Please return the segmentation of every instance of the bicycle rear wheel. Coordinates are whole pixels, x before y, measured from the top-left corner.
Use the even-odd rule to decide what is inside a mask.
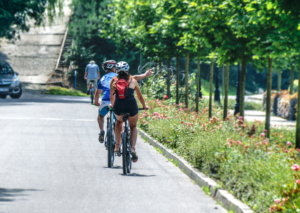
[[[127,169],[127,173],[130,173],[131,171],[132,162],[131,149],[130,141],[129,132],[127,132],[126,137],[127,147],[126,145],[127,149],[126,162]]]
[[[124,131],[122,135],[122,158],[123,174],[126,175],[127,173],[127,150],[126,135],[126,131]]]
[[[107,135],[108,149],[107,148],[108,152],[108,157],[107,155],[108,159],[108,167],[112,167],[114,163],[114,147],[115,149],[114,142],[114,133],[110,126],[107,132]]]
[[[94,100],[94,92],[91,92],[91,103],[93,106]]]

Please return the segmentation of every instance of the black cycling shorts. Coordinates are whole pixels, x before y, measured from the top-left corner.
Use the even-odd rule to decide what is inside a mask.
[[[116,99],[113,108],[113,112],[116,113],[114,114],[120,116],[129,113],[130,118],[131,117],[135,116],[138,112],[138,108],[137,103],[135,99],[133,100],[120,100]]]

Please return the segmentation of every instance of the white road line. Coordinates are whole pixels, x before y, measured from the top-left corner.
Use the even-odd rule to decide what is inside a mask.
[[[26,117],[0,117],[0,120],[42,120],[59,121],[81,121],[92,122],[96,122],[96,119],[92,120],[93,119],[72,119],[56,118],[42,118]]]

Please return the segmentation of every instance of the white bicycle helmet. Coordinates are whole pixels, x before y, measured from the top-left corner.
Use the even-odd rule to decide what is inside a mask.
[[[113,60],[109,60],[107,61],[106,61],[102,63],[102,67],[105,72],[111,71],[112,68],[115,67],[116,63],[117,62]]]
[[[122,62],[118,62],[116,65],[116,71],[117,73],[122,72],[126,72],[127,73],[128,72],[130,67],[129,66],[127,62],[121,61]]]

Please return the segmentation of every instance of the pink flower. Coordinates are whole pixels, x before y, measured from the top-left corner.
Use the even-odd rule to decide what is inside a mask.
[[[238,119],[240,120],[243,120],[243,117],[241,116],[240,115]]]
[[[156,99],[157,103],[159,100],[160,99]]]
[[[276,199],[273,201],[277,204],[280,203],[281,200],[280,199]]]
[[[141,116],[140,119],[143,119],[143,116]]]
[[[263,129],[263,132],[267,132],[266,128],[264,131]]]
[[[145,120],[141,123],[145,124],[147,122]]]
[[[203,124],[203,127],[205,127],[205,124]]]
[[[273,212],[275,211],[271,208],[269,208],[270,213],[271,212]]]
[[[293,171],[298,171],[299,170],[299,166],[296,164],[295,164],[291,167]]]
[[[300,179],[296,180],[296,182],[299,186],[300,184]]]
[[[159,116],[159,113],[158,112],[154,112],[152,113],[156,116]]]
[[[184,109],[181,108],[178,110],[182,111]]]
[[[166,95],[162,96],[166,99],[168,99],[168,96]]]
[[[288,145],[292,145],[291,142],[288,141],[286,144]]]
[[[171,117],[166,117],[169,119],[171,119]]]
[[[266,134],[262,133],[259,135],[264,138],[266,136],[264,135]]]

